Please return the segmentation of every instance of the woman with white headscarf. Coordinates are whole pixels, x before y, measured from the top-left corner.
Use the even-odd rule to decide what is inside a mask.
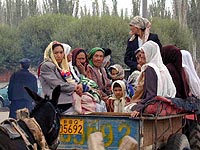
[[[137,117],[141,112],[144,107],[145,103],[152,99],[156,96],[169,97],[174,98],[176,93],[176,89],[168,70],[164,64],[163,64],[160,52],[160,48],[159,48],[158,44],[152,41],[147,41],[145,44],[136,51],[136,57],[138,62],[141,66],[141,73],[138,79],[144,79],[142,94],[142,95],[138,103],[132,107],[132,111],[131,116],[133,117]]]
[[[186,75],[188,82],[190,90],[193,96],[194,96],[199,99],[200,99],[200,80],[195,70],[195,69],[192,58],[191,53],[185,50],[181,50],[182,58],[182,65],[186,74]]]

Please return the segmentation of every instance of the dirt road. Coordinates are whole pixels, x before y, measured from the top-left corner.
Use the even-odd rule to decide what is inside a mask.
[[[0,108],[0,122],[1,122],[6,119],[8,118],[9,114],[9,108],[2,107],[4,108]]]

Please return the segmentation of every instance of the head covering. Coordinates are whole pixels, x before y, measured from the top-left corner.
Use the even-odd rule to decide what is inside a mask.
[[[103,61],[102,66],[103,67],[107,68],[110,64],[110,62],[111,56],[109,55],[107,56],[105,56]]]
[[[111,49],[107,48],[101,48],[103,49],[105,53],[104,54],[105,57],[109,55],[111,55],[112,52]]]
[[[109,67],[109,75],[112,79],[113,80],[120,80],[124,79],[125,75],[124,70],[122,66],[118,64],[116,64]],[[119,72],[115,75],[112,75],[111,72],[112,69],[114,69],[118,71]]]
[[[163,46],[161,52],[162,54],[163,62],[167,67],[171,75],[176,88],[176,97],[182,98],[184,99],[188,97],[189,89],[188,84],[185,79],[186,79],[185,73],[182,67],[182,55],[180,49],[173,45],[166,45],[168,46]]]
[[[66,52],[65,49],[64,49],[63,50],[65,54],[63,59],[60,65],[60,67],[57,62],[58,61],[56,61],[54,56],[52,47],[54,44],[58,44],[62,46],[64,48],[64,47],[62,43],[55,41],[54,41],[50,43],[45,50],[44,55],[44,61],[50,61],[54,63],[57,67],[61,73],[62,76],[66,78],[65,79],[69,82],[75,82],[73,81],[72,80],[71,73],[69,67],[67,59],[67,56],[65,52]]]
[[[111,52],[112,54],[111,49],[107,48],[101,48],[103,49],[105,53],[104,54],[104,59],[102,65],[104,67],[108,67],[109,66],[108,63],[110,62],[111,56]]]
[[[146,28],[146,24],[144,18],[140,16],[136,16],[130,21],[129,25],[135,26],[136,27],[142,30],[145,30]]]
[[[91,66],[95,66],[94,65],[92,61],[92,58],[94,54],[98,51],[102,51],[104,55],[105,53],[103,49],[99,47],[94,47],[96,48],[92,48],[89,53],[88,60],[89,58],[89,63]]]
[[[65,54],[68,55],[70,53],[71,47],[72,46],[67,45],[69,44],[61,43],[63,46]]]
[[[113,82],[111,88],[113,94],[112,99],[113,101],[114,99],[114,112],[124,112],[124,108],[126,104],[126,86],[124,81],[121,80],[117,80]],[[114,93],[114,85],[117,83],[121,86],[123,94],[123,95],[119,100]]]
[[[150,33],[151,23],[147,18],[143,18],[145,23],[146,28],[145,31],[144,37],[144,41],[145,43],[148,39]]]
[[[131,75],[129,75],[127,82],[133,86],[134,90],[136,90],[136,87],[138,83],[138,78],[140,75],[140,71],[136,70],[132,72]]]
[[[88,64],[87,54],[85,50],[82,48],[75,48],[72,52],[72,65],[75,66],[76,66],[76,61],[77,55],[81,53],[82,52],[85,54],[86,62],[84,63]]]
[[[189,52],[185,50],[181,50],[182,56],[182,63],[183,67],[186,72],[188,79],[188,81],[189,87],[193,95],[199,99],[200,99],[200,80],[195,70],[194,64],[190,52]]]
[[[143,31],[147,30],[146,29],[146,20],[142,17],[140,16],[136,16],[130,21],[129,25],[134,26],[142,30]],[[135,38],[136,37],[134,33],[129,40],[129,41],[133,41]],[[143,41],[143,43],[147,41],[146,38],[149,39],[146,37],[145,38],[145,33],[142,39]],[[148,34],[147,32],[147,36],[149,36]],[[131,32],[130,32],[131,34],[133,33]]]
[[[19,60],[19,62],[21,65],[23,69],[28,69],[30,65],[30,61],[31,63],[30,59],[26,58],[23,58]]]
[[[81,53],[82,51],[85,55],[86,61],[84,64],[82,64],[85,68],[85,70],[87,70],[87,66],[88,62],[86,51],[82,48],[75,48],[72,52],[72,66],[73,66],[71,70],[72,73],[74,78],[78,81],[81,79],[79,79],[82,75],[79,70],[77,66],[76,61],[77,55]]]
[[[180,49],[173,45],[165,45],[167,46],[163,46],[161,50],[162,59],[164,64],[166,65],[170,63],[174,65],[179,72],[183,71],[182,70],[182,57]]]
[[[160,48],[159,48],[158,44],[152,41],[147,41],[146,44],[145,42],[141,48],[144,52],[146,60],[146,62],[141,68],[141,73],[145,71],[148,66],[152,67],[155,71],[157,75],[158,80],[157,83],[157,94],[158,96],[171,97],[175,97],[176,91],[176,89],[168,70],[164,64],[163,63],[160,52]]]

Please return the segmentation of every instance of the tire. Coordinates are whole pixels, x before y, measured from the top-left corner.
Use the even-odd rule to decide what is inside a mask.
[[[198,123],[191,131],[189,137],[189,139],[191,147],[192,150],[200,150],[200,126]]]
[[[190,146],[189,142],[187,138],[184,134],[180,133],[176,133],[178,134],[173,134],[169,136],[166,147],[166,150],[190,150]]]

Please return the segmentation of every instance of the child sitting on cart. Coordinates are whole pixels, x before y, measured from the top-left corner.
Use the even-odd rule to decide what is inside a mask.
[[[113,82],[111,87],[112,93],[113,93],[111,97],[106,101],[107,107],[108,112],[124,112],[124,107],[130,102],[130,98],[127,96],[126,91],[126,86],[124,81],[120,80],[117,80]]]

